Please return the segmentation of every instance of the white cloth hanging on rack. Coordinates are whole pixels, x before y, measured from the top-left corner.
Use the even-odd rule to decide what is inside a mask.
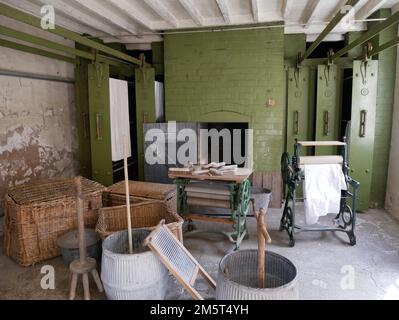
[[[318,223],[319,218],[328,214],[337,214],[340,212],[341,194],[341,190],[347,190],[346,180],[342,170],[342,166],[338,164],[325,164],[321,165],[307,165],[303,166],[305,175],[304,187],[305,205],[305,212],[306,222],[309,226]]]
[[[124,157],[124,136],[128,136],[128,157],[132,156],[131,155],[130,124],[129,111],[128,82],[116,79],[110,79],[110,111],[111,133],[112,157],[112,161],[121,161]]]

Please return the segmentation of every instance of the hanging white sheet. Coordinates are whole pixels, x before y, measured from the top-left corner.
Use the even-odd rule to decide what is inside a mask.
[[[129,110],[128,83],[126,81],[115,79],[110,79],[110,109],[111,131],[112,159],[112,161],[121,161],[124,157],[124,136],[128,136],[128,157],[131,157],[130,127]]]
[[[338,164],[325,164],[321,165],[304,165],[305,181],[304,185],[305,205],[305,212],[306,222],[309,226],[318,223],[319,218],[328,214],[337,214],[340,212],[341,190],[347,190],[347,187],[345,177],[342,171],[342,166]]]

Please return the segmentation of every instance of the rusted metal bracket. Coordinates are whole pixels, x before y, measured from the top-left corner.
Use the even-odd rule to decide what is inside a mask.
[[[147,66],[146,61],[146,57],[144,53],[140,53],[139,58],[140,62],[140,66],[138,67],[142,68],[145,68]]]

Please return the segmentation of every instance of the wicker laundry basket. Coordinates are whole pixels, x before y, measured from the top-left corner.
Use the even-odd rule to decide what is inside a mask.
[[[176,196],[176,187],[175,185],[144,182],[136,181],[129,181],[129,192],[131,196],[138,198],[143,198],[155,200],[159,200],[165,202],[169,209],[176,213],[176,207],[177,203]],[[115,184],[109,187],[104,193],[103,197],[107,202],[107,206],[121,205],[125,204],[123,196],[125,195],[125,182],[123,181]]]
[[[77,227],[75,188],[74,180],[56,180],[27,184],[9,189],[5,198],[6,207],[5,220],[5,254],[22,266],[30,266],[34,264],[60,255],[60,250],[57,244],[57,239],[61,236]],[[86,227],[94,227],[98,219],[98,212],[102,205],[102,193],[105,187],[95,182],[82,178],[82,185],[84,197],[84,218]]]
[[[113,207],[126,205],[126,195],[117,194],[113,194],[109,192],[105,191],[104,193],[103,191],[103,207]],[[145,202],[153,201],[155,201],[151,199],[138,197],[134,196],[130,196],[130,203],[133,204],[137,204]]]
[[[131,205],[131,210],[132,228],[135,229],[144,229],[143,228],[152,230],[164,219],[167,226],[180,241],[183,242],[183,234],[182,229],[184,220],[172,210],[171,211],[163,201],[149,201]],[[99,214],[99,218],[96,229],[100,236],[103,240],[113,233],[127,229],[127,214],[126,205],[122,206],[110,207],[100,209]]]

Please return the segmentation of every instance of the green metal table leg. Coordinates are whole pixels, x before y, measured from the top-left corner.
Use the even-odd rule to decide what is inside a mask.
[[[187,213],[187,199],[185,189],[188,183],[188,181],[184,179],[176,179],[175,182],[177,189],[177,213],[182,216]]]
[[[244,181],[239,187],[239,191],[237,197],[238,202],[237,205],[237,217],[236,221],[237,233],[236,250],[238,250],[244,238],[247,233],[247,225],[246,221],[249,208],[250,197],[251,189],[251,185],[249,180]]]

